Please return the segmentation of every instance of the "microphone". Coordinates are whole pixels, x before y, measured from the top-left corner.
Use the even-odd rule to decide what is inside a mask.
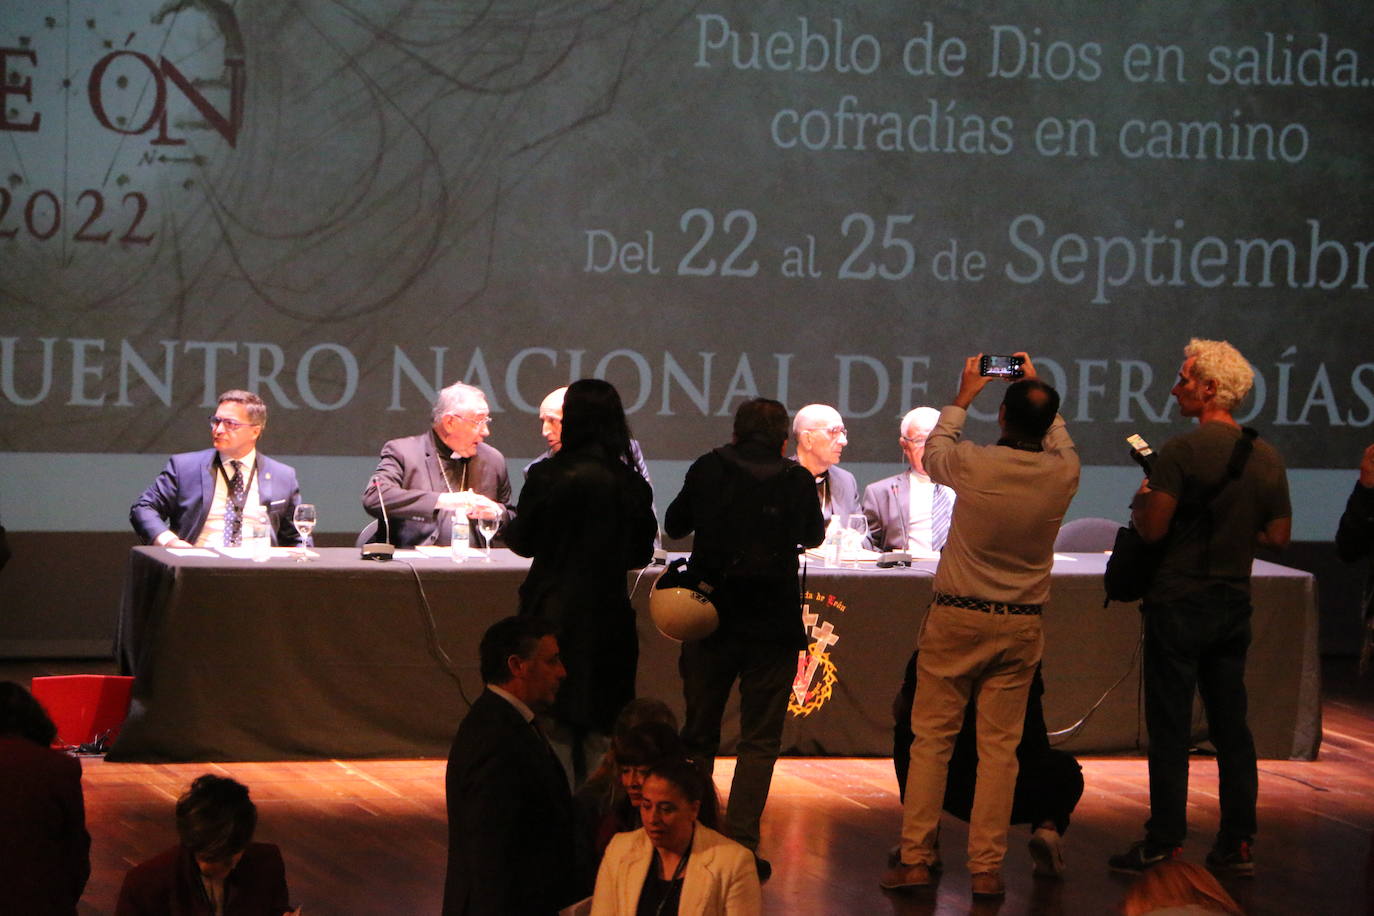
[[[370,481],[370,487],[378,490],[378,498],[382,514],[383,530],[388,541],[367,543],[362,545],[360,554],[362,559],[370,559],[380,561],[390,560],[394,557],[395,547],[389,541],[389,520],[384,500],[380,492],[379,477],[374,474]]]
[[[1131,434],[1125,438],[1131,449],[1130,456],[1144,471],[1146,478],[1150,476],[1155,455],[1152,449],[1144,439],[1139,434]]]

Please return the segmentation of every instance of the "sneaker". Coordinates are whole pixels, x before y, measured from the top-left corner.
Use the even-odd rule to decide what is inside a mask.
[[[1126,852],[1111,856],[1109,860],[1109,867],[1114,871],[1133,874],[1140,874],[1156,864],[1177,857],[1182,847],[1157,846],[1147,840],[1135,842]]]
[[[1065,866],[1061,849],[1061,835],[1053,828],[1041,827],[1034,830],[1029,842],[1029,851],[1034,862],[1033,875],[1047,877],[1062,877],[1065,871]]]
[[[1006,891],[1004,883],[998,871],[987,871],[972,874],[970,881],[972,896],[976,898],[999,898],[1005,896]]]
[[[927,886],[931,884],[931,870],[926,864],[918,864],[908,865],[899,861],[896,865],[886,869],[879,883],[880,887],[884,889],[895,889]]]
[[[1206,856],[1206,866],[1215,872],[1240,877],[1252,877],[1254,872],[1254,862],[1249,841],[1241,841],[1233,845],[1224,846],[1219,843]]]

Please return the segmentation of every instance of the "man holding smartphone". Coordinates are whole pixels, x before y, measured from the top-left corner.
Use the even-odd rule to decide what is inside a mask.
[[[1042,654],[1041,608],[1049,596],[1054,540],[1079,481],[1079,458],[1058,411],[1059,397],[1054,388],[1038,379],[1027,353],[1016,353],[1024,376],[1008,386],[999,411],[1000,438],[993,446],[960,441],[969,406],[989,381],[982,353],[966,359],[958,391],[927,440],[923,463],[933,481],[953,488],[957,496],[951,530],[936,573],[933,600],[920,630],[917,689],[912,715],[913,743],[906,787],[899,861],[883,873],[882,888],[927,886],[937,859],[935,844],[952,748],[970,698],[976,702],[978,767],[968,840],[968,860],[974,897],[1001,897],[1006,891],[1001,875],[1018,766],[1016,754],[1033,676]]]

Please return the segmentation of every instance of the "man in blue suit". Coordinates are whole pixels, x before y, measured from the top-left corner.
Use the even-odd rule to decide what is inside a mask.
[[[255,446],[266,424],[266,406],[258,395],[240,389],[222,393],[215,413],[210,419],[213,448],[173,455],[157,478],[130,508],[130,524],[146,543],[163,547],[236,546],[241,542],[243,518],[259,507],[266,513],[273,544],[295,546],[300,540],[293,523],[294,508],[301,502],[295,469],[258,453]]]

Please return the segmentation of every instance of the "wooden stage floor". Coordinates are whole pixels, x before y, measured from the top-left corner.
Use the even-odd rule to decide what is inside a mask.
[[[93,837],[92,876],[79,910],[84,914],[111,913],[125,869],[175,842],[172,803],[191,778],[207,771],[231,775],[249,785],[260,810],[259,838],[283,847],[292,897],[309,915],[438,913],[441,898],[446,847],[442,759],[152,765],[111,763],[89,758],[84,765],[88,825]],[[947,817],[942,830],[946,870],[933,891],[886,893],[876,886],[887,851],[898,835],[900,813],[890,759],[793,758],[780,761],[765,818],[763,854],[773,862],[774,878],[764,889],[764,912],[772,914],[1114,913],[1130,879],[1107,871],[1106,857],[1139,837],[1147,810],[1146,767],[1142,758],[1083,758],[1086,789],[1065,844],[1069,874],[1060,882],[1031,878],[1025,827],[1013,828],[1005,870],[1009,893],[1003,902],[972,903],[963,861],[964,825]],[[1374,685],[1355,683],[1347,664],[1327,663],[1323,747],[1317,762],[1260,761],[1260,823],[1254,879],[1224,882],[1250,914],[1369,914],[1368,867],[1374,819]],[[1200,863],[1217,825],[1214,761],[1200,756],[1193,763],[1189,815],[1193,833],[1183,854]],[[0,661],[0,678],[49,672]],[[733,760],[721,760],[717,781],[726,789]]]

